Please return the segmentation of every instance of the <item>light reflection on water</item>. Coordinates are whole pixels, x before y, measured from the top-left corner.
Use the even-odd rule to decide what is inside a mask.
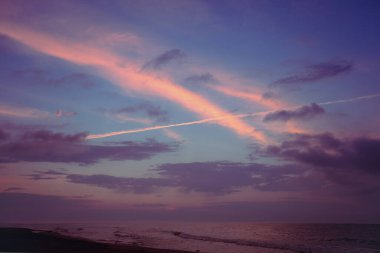
[[[359,252],[363,253],[380,252],[380,225],[318,224],[264,224],[242,223],[201,223],[179,222],[114,222],[112,223],[75,223],[43,224],[7,224],[11,226],[26,227],[36,229],[55,231],[62,234],[81,237],[103,242],[114,243],[132,244],[160,248],[176,249],[214,253],[218,252],[223,253],[235,252],[240,253],[277,253],[294,252],[333,253],[353,253]]]

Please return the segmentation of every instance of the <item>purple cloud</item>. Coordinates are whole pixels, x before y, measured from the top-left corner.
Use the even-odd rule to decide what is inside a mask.
[[[67,182],[82,184],[91,185],[104,188],[111,189],[117,192],[130,192],[142,194],[143,193],[150,193],[154,191],[154,189],[158,187],[173,186],[173,182],[168,179],[162,178],[135,178],[119,177],[107,175],[88,175],[71,174],[67,175]]]
[[[36,84],[50,87],[54,87],[56,88],[69,85],[72,86],[72,85],[79,86],[83,88],[92,88],[96,83],[92,80],[92,76],[88,74],[82,73],[73,73],[69,74],[59,77],[52,77],[50,73],[44,70],[40,69],[24,69],[22,70],[18,70],[13,72],[13,77],[19,78],[26,81],[29,83],[31,82]]]
[[[9,138],[9,134],[0,128],[0,142],[7,140]]]
[[[34,173],[25,175],[23,176],[27,176],[30,180],[53,180],[59,178],[59,177],[68,175],[67,173],[59,171],[53,170],[49,170],[45,171],[35,171]]]
[[[277,96],[276,95],[275,93],[271,91],[266,91],[268,92],[264,92],[262,95],[262,98],[265,99],[271,99]]]
[[[292,191],[316,189],[320,188],[320,182],[309,173],[308,176],[301,176],[306,170],[301,166],[288,165],[280,166],[272,166],[254,163],[241,163],[221,162],[217,161],[215,162],[164,164],[159,166],[151,171],[157,172],[160,177],[141,178],[129,177],[119,177],[107,175],[85,175],[61,172],[49,171],[37,171],[34,173],[26,176],[33,180],[43,180],[56,179],[63,176],[68,182],[95,186],[110,189],[116,192],[131,192],[140,194],[151,193],[163,187],[173,187],[185,192],[198,192],[216,195],[225,195],[235,192],[239,192],[241,187],[251,187],[265,191]]]
[[[0,35],[0,53],[1,55],[6,57],[10,55],[12,55],[21,51],[21,53],[26,48],[22,45],[18,43],[16,43],[9,37],[5,35],[1,34]]]
[[[380,206],[378,202],[374,201],[363,202],[359,200],[353,202],[323,201],[310,200],[296,200],[261,201],[210,203],[200,208],[191,208],[188,214],[191,217],[197,216],[209,220],[223,220],[227,221],[231,220],[242,221],[277,222],[284,222],[291,223],[296,222],[307,223],[311,222],[330,223],[344,222],[371,223],[375,221],[380,221],[380,219],[377,213],[380,211]]]
[[[267,114],[264,118],[263,120],[264,122],[277,121],[286,121],[284,122],[291,120],[301,120],[310,119],[318,115],[325,113],[325,110],[320,106],[314,103],[310,104],[312,105],[306,105],[299,108],[295,110],[282,110]]]
[[[319,188],[314,178],[308,178],[299,176],[307,170],[302,166],[295,166],[294,164],[286,165],[268,165],[257,163],[236,163],[221,161],[214,162],[165,164],[159,166],[156,170],[161,176],[169,178],[177,182],[183,191],[195,191],[222,195],[240,191],[240,188],[246,186],[265,191],[280,191],[284,190],[289,191],[306,190],[315,187]]]
[[[265,152],[270,155],[281,157],[285,159],[299,162],[319,167],[327,168],[344,169],[346,170],[351,169],[358,171],[374,174],[380,173],[380,140],[378,139],[365,138],[347,139],[341,139],[334,137],[332,134],[326,133],[325,134],[311,135],[296,135],[289,140],[285,141],[279,146],[270,146]]]
[[[10,187],[5,189],[4,188],[3,192],[11,192],[24,190],[24,188],[18,187]]]
[[[211,84],[218,83],[218,82],[213,75],[209,73],[204,73],[206,74],[194,75],[190,76],[184,79],[184,82],[191,85],[206,84]]]
[[[164,66],[172,62],[177,61],[183,60],[186,56],[186,54],[182,51],[178,49],[174,49],[167,51],[153,59],[145,63],[142,68],[143,70],[152,69],[159,69]]]
[[[217,162],[209,162],[199,163],[195,162],[193,163],[188,163],[166,164],[160,165],[156,170],[161,176],[170,178],[174,181],[185,191],[193,191],[220,194],[226,194],[234,192],[240,187],[252,185],[253,181],[251,175],[252,173],[251,168],[247,167],[243,164],[239,163]]]
[[[28,124],[21,124],[13,122],[7,121],[2,121],[4,122],[0,122],[0,131],[2,131],[6,132],[9,136],[9,137],[13,135],[18,135],[27,132],[33,132],[42,130],[53,129],[61,129],[68,125],[64,124],[61,123],[59,124],[54,123],[46,124],[34,124],[36,123]]]
[[[117,110],[114,110],[115,113],[126,113],[128,114],[133,113],[137,113],[141,112],[154,119],[158,122],[165,122],[169,121],[168,118],[168,112],[162,109],[160,106],[147,103],[141,103],[141,104],[124,107]]]
[[[23,221],[35,222],[36,220],[43,221],[59,221],[86,220],[90,221],[151,220],[209,221],[234,221],[279,222],[342,222],[369,223],[380,222],[379,216],[380,208],[378,201],[358,202],[353,202],[303,201],[292,200],[266,201],[204,203],[200,206],[194,207],[189,206],[170,209],[165,205],[160,204],[144,205],[131,205],[115,207],[104,205],[100,202],[94,201],[84,197],[65,197],[53,195],[44,195],[6,192],[0,194],[0,222]]]
[[[55,86],[59,86],[76,83],[83,87],[84,88],[90,88],[94,86],[96,86],[95,85],[94,81],[91,80],[91,76],[87,74],[83,73],[73,73],[59,78],[53,79],[51,79],[47,82],[51,85]]]
[[[322,177],[320,182],[328,182],[339,188],[339,191],[351,196],[357,195],[362,197],[375,196],[380,196],[380,188],[378,183],[380,179],[380,139],[362,137],[360,138],[343,139],[335,137],[331,134],[325,133],[326,134],[308,135],[294,135],[280,145],[276,146],[269,146],[259,154],[277,158],[294,163],[298,166],[301,164],[310,168],[316,175],[320,174]]]
[[[50,142],[71,143],[77,142],[84,141],[85,138],[87,134],[85,133],[79,133],[71,135],[69,135],[61,133],[54,133],[48,130],[36,130],[38,131],[33,131],[27,132],[22,135],[22,139],[28,141],[37,141]]]
[[[57,118],[66,117],[70,117],[78,115],[78,113],[73,111],[66,111],[62,109],[58,109],[55,114],[55,115]]]
[[[68,220],[78,216],[79,213],[86,213],[88,209],[92,209],[91,206],[95,201],[88,200],[82,197],[66,197],[50,195],[43,195],[24,193],[4,192],[0,194],[0,219],[4,221],[17,221],[53,220],[57,219]],[[86,215],[79,215],[84,219]]]
[[[18,136],[18,138],[3,142],[0,146],[0,163],[25,161],[34,162],[60,162],[71,163],[90,164],[95,163],[103,159],[114,160],[142,160],[147,159],[157,154],[165,152],[174,152],[178,147],[178,143],[173,143],[167,144],[158,142],[154,140],[148,140],[144,142],[137,142],[129,141],[113,143],[106,145],[91,145],[84,140],[86,133],[79,133],[71,135],[59,133],[55,133],[48,130],[39,130],[35,131],[27,131]]]
[[[352,62],[344,61],[327,61],[329,62],[324,62],[307,66],[305,71],[298,74],[293,75],[282,78],[272,83],[273,86],[282,85],[290,85],[314,82],[327,78],[339,75],[352,70],[353,66]]]

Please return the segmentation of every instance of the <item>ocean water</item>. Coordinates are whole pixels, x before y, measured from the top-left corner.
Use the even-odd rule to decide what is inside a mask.
[[[195,252],[216,253],[283,253],[287,252],[320,253],[361,253],[380,252],[380,225],[338,224],[267,224],[245,223],[211,223],[169,222],[124,222],[122,223],[79,223],[37,224],[6,224],[6,226],[21,227],[26,227],[39,230],[51,230],[66,235],[81,237],[103,242],[119,244],[129,244],[160,248],[186,250]]]

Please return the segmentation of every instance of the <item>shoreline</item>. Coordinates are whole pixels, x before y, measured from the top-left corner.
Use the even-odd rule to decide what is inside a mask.
[[[98,242],[87,239],[63,235],[53,231],[35,230],[27,228],[1,227],[0,230],[0,252],[33,252],[48,253],[52,252],[73,253],[122,253],[191,253],[191,251],[187,251],[167,249],[161,249],[139,246],[123,244],[114,244],[102,242]]]

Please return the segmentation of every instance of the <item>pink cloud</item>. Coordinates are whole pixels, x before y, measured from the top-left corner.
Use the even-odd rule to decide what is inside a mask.
[[[35,119],[42,118],[46,118],[50,116],[50,113],[48,112],[33,108],[23,107],[18,107],[7,105],[0,105],[0,116],[12,117],[25,118],[37,118]]]
[[[231,129],[239,135],[251,137],[261,142],[267,142],[265,135],[246,123],[241,119],[232,117],[228,118],[231,114],[226,111],[212,102],[200,95],[184,88],[165,77],[159,77],[149,73],[142,73],[139,66],[127,59],[119,57],[103,49],[92,47],[85,43],[79,43],[70,41],[64,38],[57,38],[14,25],[1,23],[0,26],[0,32],[42,53],[50,55],[73,63],[93,66],[103,75],[125,90],[130,92],[131,91],[150,96],[156,96],[167,99],[204,118],[215,117],[227,117],[222,121],[216,121],[217,124]]]

